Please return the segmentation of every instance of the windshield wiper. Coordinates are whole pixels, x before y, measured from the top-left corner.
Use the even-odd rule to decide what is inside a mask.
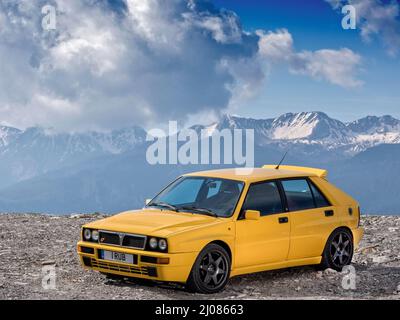
[[[210,210],[205,208],[200,208],[192,206],[182,206],[184,207],[179,207],[179,210],[188,210],[196,212],[207,215],[215,217],[218,217],[218,215]]]
[[[174,211],[178,212],[178,208],[176,206],[169,204],[165,202],[157,202],[155,203],[151,203],[148,205],[149,207],[154,206],[158,206],[168,208]]]

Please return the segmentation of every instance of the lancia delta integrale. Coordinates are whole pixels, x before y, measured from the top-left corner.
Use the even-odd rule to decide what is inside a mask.
[[[339,270],[351,263],[354,249],[362,238],[363,230],[360,226],[360,209],[357,201],[330,183],[325,170],[304,167],[268,165],[245,174],[239,169],[223,169],[185,174],[171,183],[140,210],[128,211],[84,225],[78,247],[78,253],[83,266],[110,276],[146,278],[161,281],[184,283],[189,290],[204,293],[214,293],[223,289],[231,276],[295,266],[312,265]]]

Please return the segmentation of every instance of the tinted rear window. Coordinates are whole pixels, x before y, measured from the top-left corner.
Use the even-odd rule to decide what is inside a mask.
[[[314,197],[316,206],[319,207],[326,207],[331,205],[324,195],[317,189],[311,181],[310,182],[311,187]]]

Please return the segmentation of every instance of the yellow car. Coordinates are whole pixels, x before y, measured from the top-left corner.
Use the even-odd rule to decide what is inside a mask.
[[[326,170],[305,167],[268,165],[261,168],[247,169],[227,169],[198,172],[183,175],[169,185],[140,210],[128,211],[82,226],[82,238],[78,245],[78,252],[82,265],[110,276],[146,278],[161,281],[185,283],[188,290],[204,293],[214,293],[223,289],[232,276],[268,270],[306,265],[317,265],[338,270],[351,263],[354,248],[358,245],[363,233],[360,223],[360,211],[358,203],[351,197],[328,182]]]

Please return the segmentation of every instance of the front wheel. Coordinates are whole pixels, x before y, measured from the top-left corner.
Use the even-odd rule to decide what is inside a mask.
[[[209,244],[199,254],[193,266],[186,285],[189,290],[193,292],[206,293],[216,293],[222,290],[226,285],[229,279],[231,262],[229,255],[224,248],[216,244]]]
[[[344,228],[340,228],[335,230],[329,237],[324,250],[322,257],[321,266],[323,269],[330,268],[335,269],[333,270],[341,271],[345,265],[349,265],[352,259],[354,250],[353,239],[351,232]]]

